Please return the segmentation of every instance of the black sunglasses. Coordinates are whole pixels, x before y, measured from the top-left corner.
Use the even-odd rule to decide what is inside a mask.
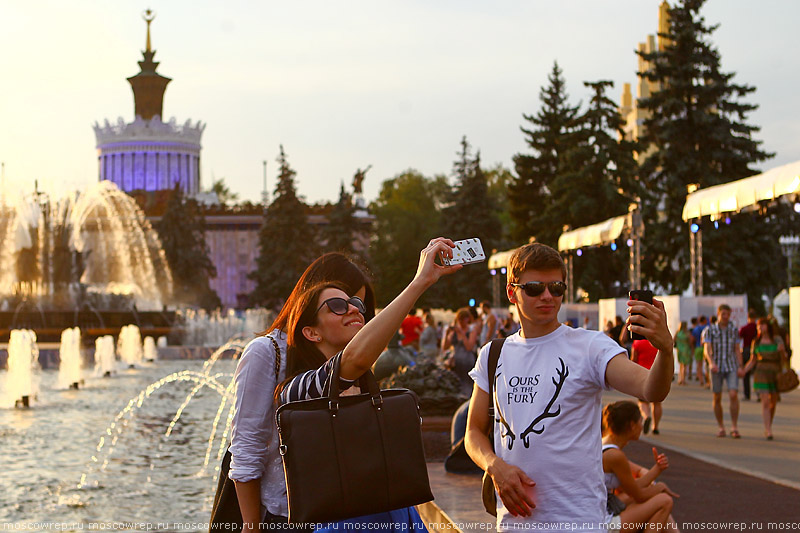
[[[560,297],[564,295],[567,286],[565,282],[559,281],[545,282],[531,281],[523,284],[517,283],[511,283],[512,286],[522,288],[525,293],[526,294],[531,297],[541,296],[544,292],[546,286],[550,293],[554,297]]]
[[[349,309],[349,305],[353,305],[362,315],[365,314],[366,310],[364,302],[358,296],[353,296],[352,298],[346,299],[339,297],[330,298],[324,301],[315,312],[314,316],[326,305],[331,312],[337,315],[346,315]]]

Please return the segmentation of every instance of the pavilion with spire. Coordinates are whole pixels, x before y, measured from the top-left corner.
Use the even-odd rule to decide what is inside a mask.
[[[172,189],[177,183],[187,195],[193,196],[200,192],[200,162],[201,138],[206,124],[189,120],[179,125],[174,117],[167,122],[162,122],[164,93],[171,79],[156,72],[159,63],[153,60],[155,53],[151,45],[150,25],[155,17],[154,11],[148,9],[142,15],[147,25],[146,48],[143,52],[143,60],[138,62],[141,72],[127,79],[134,93],[134,120],[128,123],[121,117],[114,123],[105,120],[103,125],[94,124],[98,154],[98,179],[113,181],[122,191],[154,191]]]

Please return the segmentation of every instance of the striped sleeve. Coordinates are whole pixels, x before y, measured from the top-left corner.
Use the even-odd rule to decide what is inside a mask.
[[[340,352],[329,360],[319,368],[315,370],[310,370],[296,376],[286,385],[281,393],[281,403],[311,399],[323,397],[329,395],[329,379],[335,366],[339,363],[341,356]],[[345,380],[340,378],[340,391],[347,390],[355,384],[355,381]]]

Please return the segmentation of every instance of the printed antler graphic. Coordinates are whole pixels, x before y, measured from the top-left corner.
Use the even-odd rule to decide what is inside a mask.
[[[535,430],[535,426],[547,418],[552,418],[558,416],[561,410],[559,405],[555,411],[551,412],[552,407],[559,395],[569,372],[563,360],[559,358],[561,366],[557,371],[559,377],[558,380],[554,377],[553,382],[555,386],[555,391],[549,402],[542,413],[534,419],[532,423],[520,434],[524,447],[528,448],[530,443],[529,438],[529,433],[541,434],[546,428],[542,427]]]
[[[495,421],[500,423],[504,427],[501,430],[501,439],[504,438],[509,437],[508,446],[508,450],[511,450],[516,437],[510,425],[506,420],[499,407],[500,403],[497,394],[497,382],[500,375],[497,371],[495,375],[494,394],[495,412],[496,414]]]

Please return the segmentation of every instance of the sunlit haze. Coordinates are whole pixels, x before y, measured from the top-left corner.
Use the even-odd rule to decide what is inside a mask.
[[[0,58],[0,154],[7,186],[32,191],[34,180],[56,196],[67,189],[82,189],[98,180],[93,122],[133,120],[133,96],[126,78],[137,74],[147,28],[140,14],[148,7],[158,13],[151,30],[159,73],[172,79],[164,98],[164,119],[200,120],[207,124],[202,143],[201,182],[204,189],[221,177],[242,199],[259,200],[262,186],[262,160],[268,160],[268,188],[273,191],[279,145],[283,144],[291,166],[297,171],[298,190],[310,202],[336,200],[341,179],[349,186],[355,169],[372,165],[363,188],[367,200],[375,199],[382,181],[412,167],[428,175],[449,174],[462,134],[481,152],[483,164],[511,166],[512,155],[526,149],[520,128],[523,114],[538,111],[538,93],[556,59],[561,67],[573,102],[588,99],[582,81],[614,80],[611,96],[618,101],[624,82],[636,83],[636,45],[656,32],[659,0],[463,2],[312,1],[276,2],[158,0],[151,2],[80,1],[76,2],[3,2],[0,6],[0,46],[5,51]],[[777,157],[761,165],[762,170],[800,159],[796,90],[800,82],[794,43],[800,3],[783,0],[710,0],[702,11],[708,23],[721,24],[712,39],[722,56],[722,71],[737,73],[733,81],[758,87],[746,101],[761,106],[747,121],[762,128],[755,136]]]

